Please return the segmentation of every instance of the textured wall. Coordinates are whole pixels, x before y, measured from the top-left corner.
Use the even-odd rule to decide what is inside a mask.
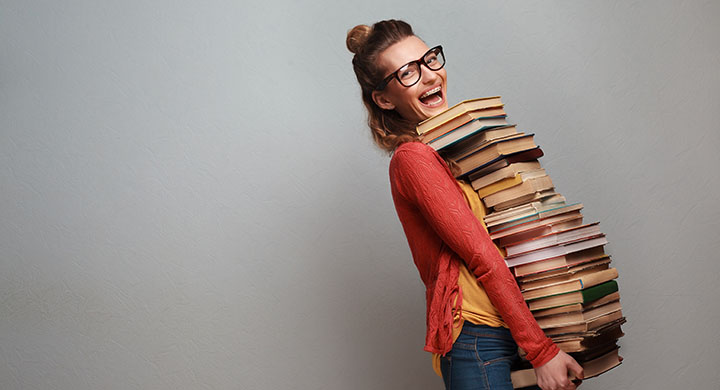
[[[324,3],[208,1],[2,1],[0,8],[0,389],[438,389],[442,383],[430,370],[428,354],[422,351],[424,328],[423,290],[389,196],[386,159],[371,144],[343,36],[353,25],[395,16],[409,20],[430,44],[442,43],[447,50],[450,100],[502,94],[511,119],[536,138],[547,154],[542,161],[559,189],[570,201],[583,201],[588,220],[600,220],[620,275],[627,336],[621,340],[625,363],[613,372],[584,384],[583,389],[716,389],[720,381],[718,256],[720,136],[720,7],[713,1],[648,1],[468,2],[447,7],[436,1]]]

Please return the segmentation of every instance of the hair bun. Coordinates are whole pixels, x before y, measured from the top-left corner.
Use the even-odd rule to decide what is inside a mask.
[[[356,54],[362,50],[365,45],[370,34],[372,30],[372,27],[365,25],[357,25],[348,32],[346,40],[346,45],[349,51]]]

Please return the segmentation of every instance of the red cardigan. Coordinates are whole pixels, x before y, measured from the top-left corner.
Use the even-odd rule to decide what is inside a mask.
[[[468,206],[459,186],[443,159],[430,147],[419,142],[408,142],[397,147],[390,162],[389,169],[392,197],[411,250],[413,258],[426,289],[427,310],[426,314],[427,328],[425,350],[444,355],[452,349],[452,330],[453,316],[460,308],[462,297],[458,292],[457,284],[460,262],[464,260],[470,270],[482,284],[492,303],[498,310],[516,342],[527,354],[527,359],[536,367],[543,365],[557,355],[559,349],[541,330],[528,308],[513,277],[487,232]],[[456,308],[451,304],[457,295]]]

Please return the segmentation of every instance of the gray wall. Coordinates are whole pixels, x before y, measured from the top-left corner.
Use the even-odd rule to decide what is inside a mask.
[[[386,158],[371,145],[344,38],[348,28],[395,16],[409,20],[428,43],[446,45],[451,103],[478,96],[502,95],[512,121],[535,136],[547,155],[541,160],[563,195],[585,204],[587,220],[600,220],[619,273],[627,336],[621,340],[624,365],[583,385],[583,389],[717,389],[720,379],[718,228],[720,88],[720,5],[709,1],[650,1],[466,2],[445,6],[437,1],[319,3],[273,2],[80,1],[50,2],[0,0],[0,389],[438,389],[442,381],[431,372],[429,354],[422,351],[424,331],[424,292],[390,199]]]

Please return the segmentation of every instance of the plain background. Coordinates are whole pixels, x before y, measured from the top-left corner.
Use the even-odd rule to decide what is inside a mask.
[[[442,381],[430,370],[430,355],[424,352],[424,293],[389,194],[386,157],[373,146],[344,39],[351,26],[393,17],[407,19],[430,45],[445,45],[451,103],[480,96],[502,95],[511,121],[533,134],[547,154],[541,161],[563,196],[584,203],[587,221],[599,220],[618,271],[626,324],[620,350],[626,361],[614,371],[585,383],[582,389],[720,389],[719,219],[720,5],[714,1],[469,1],[257,2],[219,1],[0,1],[0,389],[440,389]]]

